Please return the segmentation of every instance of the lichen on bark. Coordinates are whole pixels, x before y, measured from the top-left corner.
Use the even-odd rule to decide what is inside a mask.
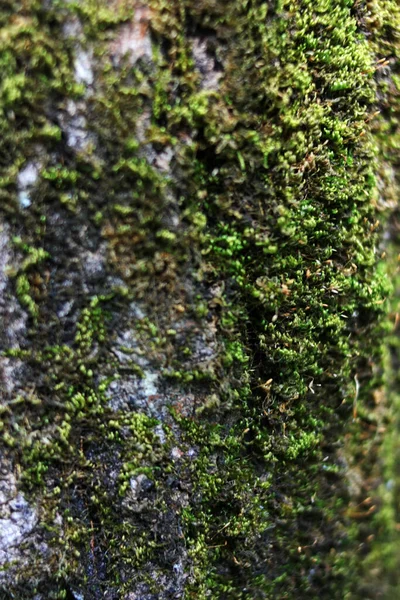
[[[259,0],[39,1],[5,0],[0,9],[0,58],[3,74],[0,89],[0,264],[2,477],[0,527],[0,590],[5,598],[163,599],[172,598],[328,598],[385,597],[385,585],[360,587],[363,556],[369,553],[377,570],[380,561],[370,549],[380,521],[372,521],[379,492],[373,469],[389,416],[384,388],[385,338],[390,328],[388,303],[394,251],[383,239],[397,199],[400,10],[389,0],[364,4],[350,0]]]

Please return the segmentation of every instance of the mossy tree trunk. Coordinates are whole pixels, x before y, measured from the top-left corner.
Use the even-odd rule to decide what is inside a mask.
[[[151,0],[142,3],[131,0],[3,0],[0,9],[0,380],[1,457],[0,500],[0,597],[7,599],[272,599],[390,597],[378,564],[363,590],[359,582],[363,557],[383,531],[378,508],[377,457],[388,419],[384,371],[393,252],[384,243],[386,224],[397,202],[400,13],[395,0],[358,1],[348,0]]]

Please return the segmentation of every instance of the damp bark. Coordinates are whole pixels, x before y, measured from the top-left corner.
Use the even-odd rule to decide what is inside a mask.
[[[397,591],[395,558],[389,576],[380,551],[383,532],[391,531],[391,558],[397,548],[394,473],[386,459],[388,440],[393,439],[395,395],[386,392],[393,380],[395,307],[392,281],[396,273],[396,208],[398,193],[400,14],[395,2],[217,0],[3,1],[0,10],[0,385],[0,590],[2,598],[110,600],[388,598]]]

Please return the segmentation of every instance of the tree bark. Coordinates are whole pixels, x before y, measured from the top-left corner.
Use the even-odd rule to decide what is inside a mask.
[[[394,218],[398,192],[400,11],[394,0],[361,3],[353,0],[150,0],[144,3],[133,0],[3,0],[0,9],[0,383],[1,468],[0,491],[0,598],[89,600],[246,599],[396,598],[395,566],[389,581],[379,561],[379,543],[390,529],[394,549],[396,514],[383,518],[395,501],[382,471],[381,440],[390,438],[390,397],[385,390],[389,361],[385,343],[390,325],[390,280],[396,274]],[[363,567],[366,554],[373,567],[367,575]]]

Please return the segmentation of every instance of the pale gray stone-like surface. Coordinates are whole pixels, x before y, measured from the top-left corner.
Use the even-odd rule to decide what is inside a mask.
[[[1,461],[0,469],[0,581],[6,577],[6,575],[1,568],[9,564],[15,562],[21,565],[21,561],[28,561],[23,548],[24,543],[38,543],[38,539],[34,538],[34,529],[38,522],[38,516],[36,508],[29,503],[22,492],[17,489],[18,482],[14,474],[11,469],[11,464],[6,461]]]
[[[144,5],[136,4],[133,19],[129,22],[122,25],[119,34],[110,46],[110,53],[117,62],[124,56],[128,56],[130,64],[134,65],[140,58],[152,59],[152,51],[151,38],[149,32],[149,21],[151,14],[150,8]]]
[[[18,200],[21,207],[24,208],[28,208],[31,204],[31,191],[38,179],[39,167],[38,163],[30,161],[23,168],[19,173],[17,177]]]

